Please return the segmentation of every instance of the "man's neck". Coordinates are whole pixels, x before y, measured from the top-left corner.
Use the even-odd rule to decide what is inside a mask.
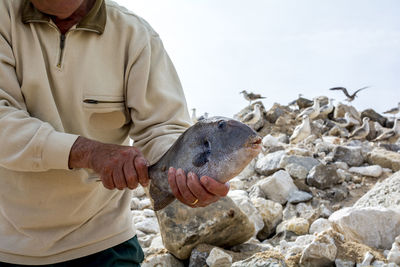
[[[60,19],[52,15],[52,19],[59,29],[62,34],[64,34],[74,25],[80,22],[89,12],[93,6],[96,1],[97,0],[85,0],[81,5],[72,15],[65,19]]]

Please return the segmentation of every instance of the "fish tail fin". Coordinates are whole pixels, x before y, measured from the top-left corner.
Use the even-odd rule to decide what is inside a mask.
[[[161,190],[153,183],[151,183],[149,193],[151,197],[153,203],[153,207],[154,211],[158,211],[162,209],[171,203],[175,199],[174,195],[168,192]]]

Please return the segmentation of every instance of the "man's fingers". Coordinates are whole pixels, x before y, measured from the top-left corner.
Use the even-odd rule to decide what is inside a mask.
[[[110,174],[102,174],[100,177],[100,178],[102,182],[104,187],[110,190],[111,190],[115,189],[115,185],[113,181],[112,175]]]
[[[137,172],[139,182],[143,187],[147,186],[149,182],[148,169],[148,164],[146,159],[141,156],[137,156],[134,160],[134,165]]]
[[[171,190],[174,195],[179,201],[184,202],[184,200],[181,194],[180,194],[176,180],[176,169],[170,167],[168,173],[168,180]]]
[[[212,194],[205,189],[200,182],[196,174],[189,172],[187,178],[187,183],[188,187],[195,197],[199,200],[198,205],[199,206],[205,206],[218,200],[220,198],[217,196]]]
[[[184,200],[183,202],[190,205],[190,204],[195,202],[197,198],[190,190],[188,187],[187,182],[187,178],[184,171],[182,169],[178,169],[176,172],[176,183],[178,187],[179,191],[182,196]]]
[[[229,183],[222,183],[212,178],[207,176],[203,176],[200,180],[201,184],[203,185],[206,190],[215,195],[222,197],[226,196],[228,194],[230,186],[229,187]]]
[[[138,185],[138,179],[136,171],[132,160],[128,160],[130,161],[126,161],[123,167],[124,169],[125,178],[127,185],[129,189],[135,189]]]
[[[125,180],[125,176],[123,172],[123,166],[118,166],[118,167],[114,169],[113,176],[113,180],[116,188],[120,190],[122,190],[126,188],[127,186],[127,184]]]

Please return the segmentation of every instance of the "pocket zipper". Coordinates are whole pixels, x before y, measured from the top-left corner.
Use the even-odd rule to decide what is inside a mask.
[[[124,101],[123,100],[119,101],[113,101],[109,100],[111,101],[103,100],[87,99],[83,100],[84,103],[93,104],[108,103],[124,103]]]

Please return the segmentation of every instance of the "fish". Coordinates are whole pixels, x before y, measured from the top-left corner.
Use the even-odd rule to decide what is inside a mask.
[[[169,167],[180,168],[186,173],[191,172],[196,173],[199,178],[203,176],[208,176],[220,182],[225,183],[240,173],[261,150],[261,138],[255,131],[245,124],[230,118],[216,116],[201,120],[187,129],[178,138],[162,157],[154,164],[149,166],[148,170],[150,181],[149,193],[152,201],[154,210],[158,211],[164,208],[176,199],[168,183],[168,171]]]

